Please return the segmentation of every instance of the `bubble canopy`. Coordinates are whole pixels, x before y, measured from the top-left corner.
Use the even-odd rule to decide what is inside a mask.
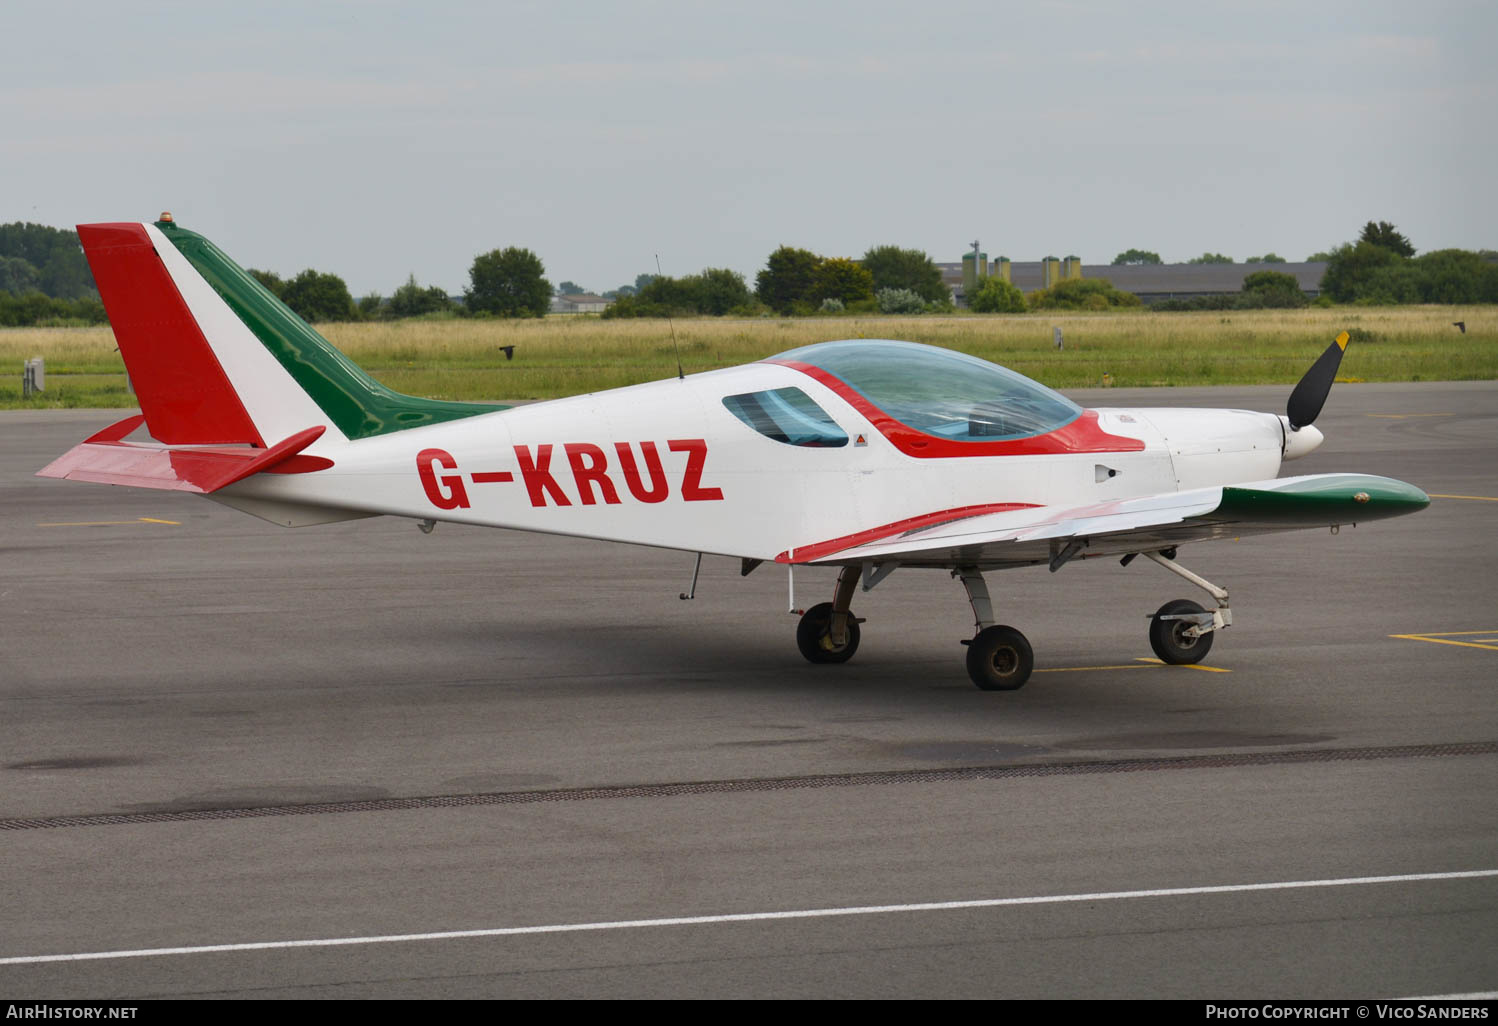
[[[815,369],[836,379],[890,418],[911,429],[933,437],[956,442],[992,442],[1026,438],[1058,430],[1081,417],[1083,409],[1056,392],[1020,374],[981,359],[942,348],[890,340],[859,339],[821,343],[790,350],[770,358],[770,362]]]

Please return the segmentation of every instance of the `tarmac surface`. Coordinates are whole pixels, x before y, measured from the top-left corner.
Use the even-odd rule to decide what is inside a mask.
[[[1099,560],[990,575],[998,615],[1031,638],[1038,671],[1021,692],[984,694],[967,682],[959,640],[972,632],[962,588],[938,571],[900,571],[857,600],[863,647],[847,666],[813,667],[796,654],[783,570],[707,558],[695,601],[684,602],[692,555],[516,533],[381,519],[287,531],[191,496],[35,479],[34,470],[119,415],[104,411],[0,412],[0,998],[299,997],[1386,997],[1494,992],[1498,983],[1498,601],[1498,382],[1336,386],[1318,424],[1328,442],[1284,473],[1359,471],[1407,479],[1435,496],[1428,511],[1370,526],[1183,547],[1182,563],[1231,591],[1235,622],[1197,669],[1147,663],[1146,615],[1195,590],[1148,563]],[[1072,392],[1084,404],[1229,406],[1282,410],[1288,387]],[[831,574],[799,572],[798,604],[830,597]]]

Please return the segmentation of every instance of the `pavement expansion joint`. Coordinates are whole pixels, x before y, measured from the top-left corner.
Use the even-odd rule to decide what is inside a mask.
[[[1217,769],[1345,761],[1366,761],[1498,754],[1498,740],[1400,746],[1325,748],[1177,756],[1025,763],[799,776],[443,795],[231,808],[0,819],[0,831],[297,816],[637,798],[650,798],[922,783],[939,783],[1115,773]]]

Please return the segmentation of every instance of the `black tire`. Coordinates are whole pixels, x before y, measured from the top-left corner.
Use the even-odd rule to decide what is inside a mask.
[[[1215,631],[1192,637],[1185,634],[1186,629],[1192,625],[1190,621],[1161,619],[1165,615],[1206,612],[1203,607],[1191,600],[1174,600],[1163,605],[1150,621],[1149,638],[1152,649],[1163,662],[1176,665],[1197,663],[1205,657],[1212,647]]]
[[[846,631],[846,642],[838,648],[831,643],[830,630],[833,607],[829,601],[812,607],[805,612],[798,624],[796,635],[797,645],[802,655],[810,662],[820,664],[832,664],[845,662],[852,658],[860,644],[860,626],[849,616]]]
[[[1025,684],[1032,672],[1034,663],[1033,652],[1028,641],[1022,633],[1010,626],[998,625],[984,629],[969,643],[966,660],[968,672],[973,682],[978,688],[988,691],[1016,691]]]

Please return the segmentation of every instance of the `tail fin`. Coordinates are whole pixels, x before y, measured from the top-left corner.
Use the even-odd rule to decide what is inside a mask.
[[[397,393],[373,380],[207,239],[179,227],[166,216],[159,222],[78,225],[79,235],[152,436],[170,444],[246,443],[263,448],[318,424],[351,440],[490,412],[496,407],[416,398]]]

